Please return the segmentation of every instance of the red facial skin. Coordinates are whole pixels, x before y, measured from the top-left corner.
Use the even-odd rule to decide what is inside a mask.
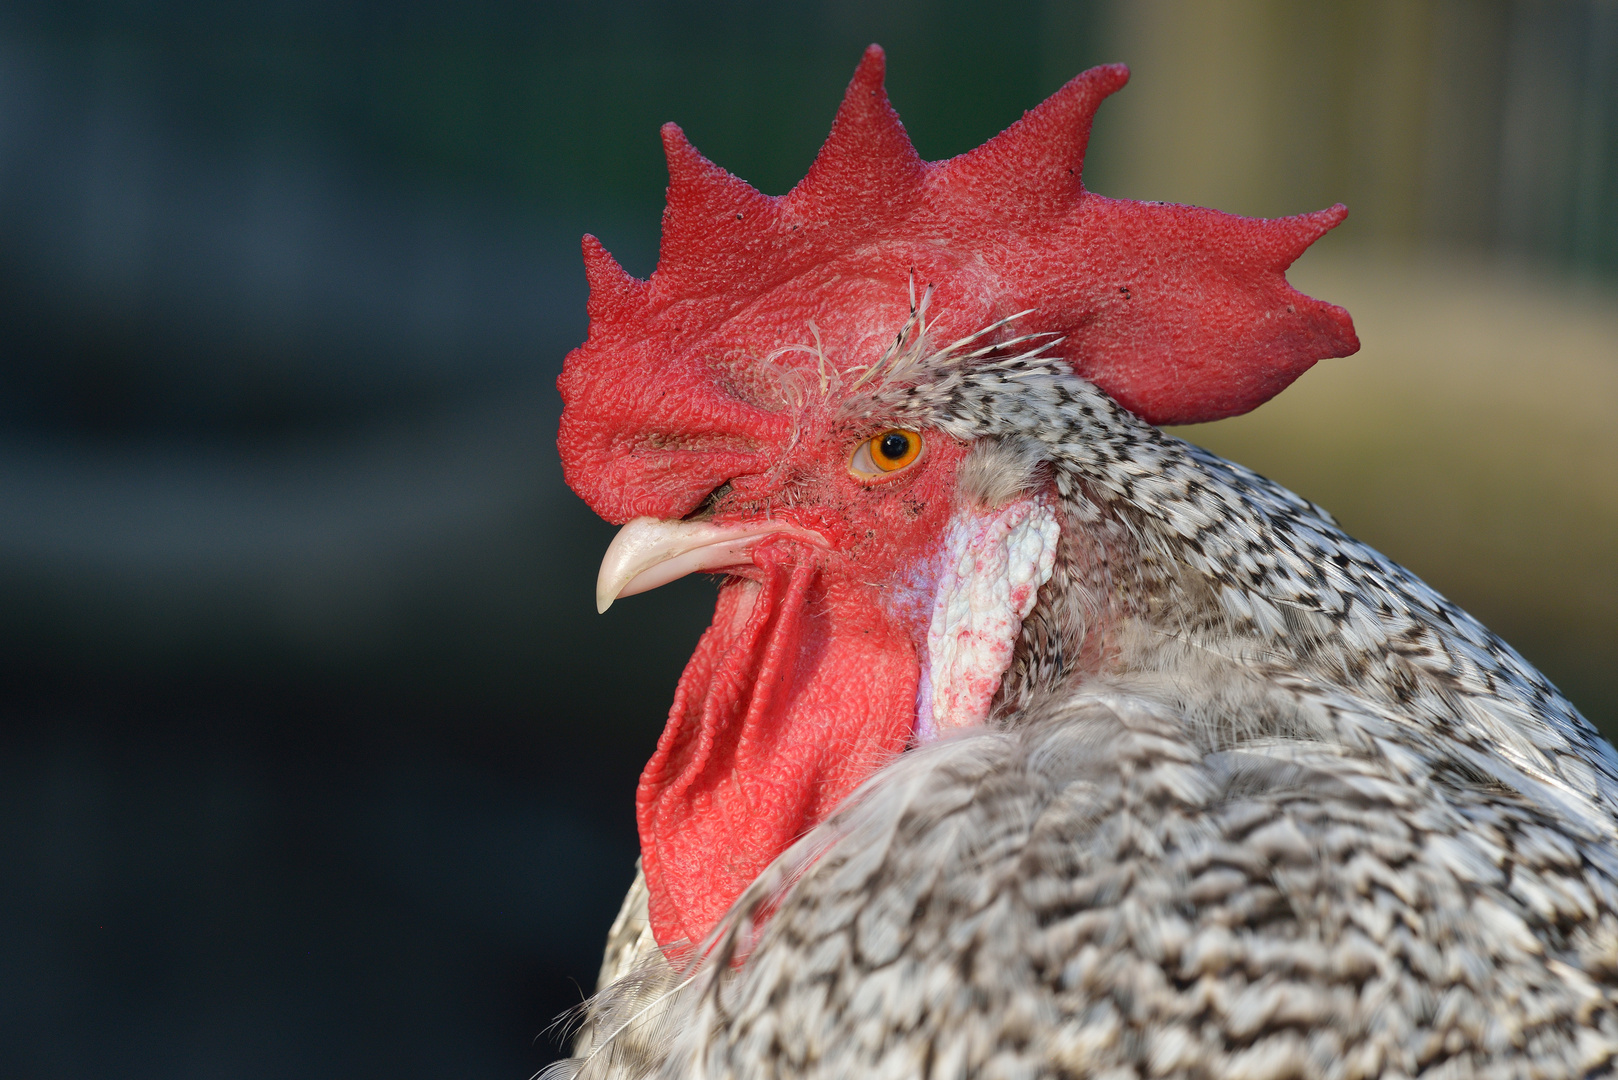
[[[934,434],[916,461],[893,477],[867,484],[848,473],[847,461],[858,440],[844,435],[800,449],[769,475],[736,480],[732,499],[755,504],[746,514],[716,514],[719,524],[751,520],[766,514],[817,532],[830,542],[829,550],[786,538],[770,538],[755,548],[754,565],[737,571],[721,588],[714,619],[683,674],[666,729],[639,785],[637,807],[654,934],[661,943],[698,942],[740,892],[785,848],[905,745],[913,732],[924,622],[894,595],[911,568],[929,561],[952,511],[955,474],[965,448]],[[782,493],[790,484],[793,505],[783,505]],[[770,487],[765,509],[755,502]]]

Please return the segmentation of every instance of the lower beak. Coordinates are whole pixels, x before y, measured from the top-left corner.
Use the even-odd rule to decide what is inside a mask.
[[[650,590],[695,572],[721,570],[751,564],[751,551],[758,542],[771,535],[784,534],[825,547],[827,542],[818,534],[776,520],[737,525],[721,525],[697,521],[668,521],[642,516],[623,525],[607,549],[599,572],[596,595],[598,612],[604,613],[617,598]]]

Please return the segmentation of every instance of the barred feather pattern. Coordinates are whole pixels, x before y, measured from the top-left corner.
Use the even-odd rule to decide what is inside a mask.
[[[1613,1073],[1618,1040],[1618,758],[1585,719],[1523,658],[1402,568],[1344,534],[1326,512],[1265,479],[1139,421],[1050,355],[949,357],[877,387],[861,407],[869,415],[974,441],[981,472],[1016,472],[1056,488],[1066,515],[1057,567],[1030,616],[988,725],[902,754],[758,878],[713,935],[676,968],[642,935],[614,961],[633,975],[601,988],[572,1058],[555,1077],[1170,1077],[1257,1080],[1380,1077],[1588,1077]]]

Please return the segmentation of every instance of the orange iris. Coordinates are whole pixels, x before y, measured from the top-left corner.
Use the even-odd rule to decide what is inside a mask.
[[[922,440],[919,433],[901,429],[893,429],[876,435],[867,442],[872,463],[882,472],[893,472],[903,468],[915,460],[922,447]]]

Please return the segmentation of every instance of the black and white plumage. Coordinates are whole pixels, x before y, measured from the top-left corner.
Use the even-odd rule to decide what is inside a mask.
[[[1058,493],[1063,536],[1055,570],[1027,619],[989,723],[904,753],[776,862],[742,897],[699,960],[670,965],[638,926],[633,888],[602,974],[624,974],[591,1004],[573,1061],[558,1069],[583,1076],[812,1077],[1547,1077],[1607,1075],[1618,1047],[1618,757],[1574,708],[1515,652],[1407,572],[1343,533],[1327,513],[1281,487],[1138,420],[1056,358],[1051,353],[915,364],[864,401],[870,415],[972,443],[960,498],[991,503],[1043,485]]]

